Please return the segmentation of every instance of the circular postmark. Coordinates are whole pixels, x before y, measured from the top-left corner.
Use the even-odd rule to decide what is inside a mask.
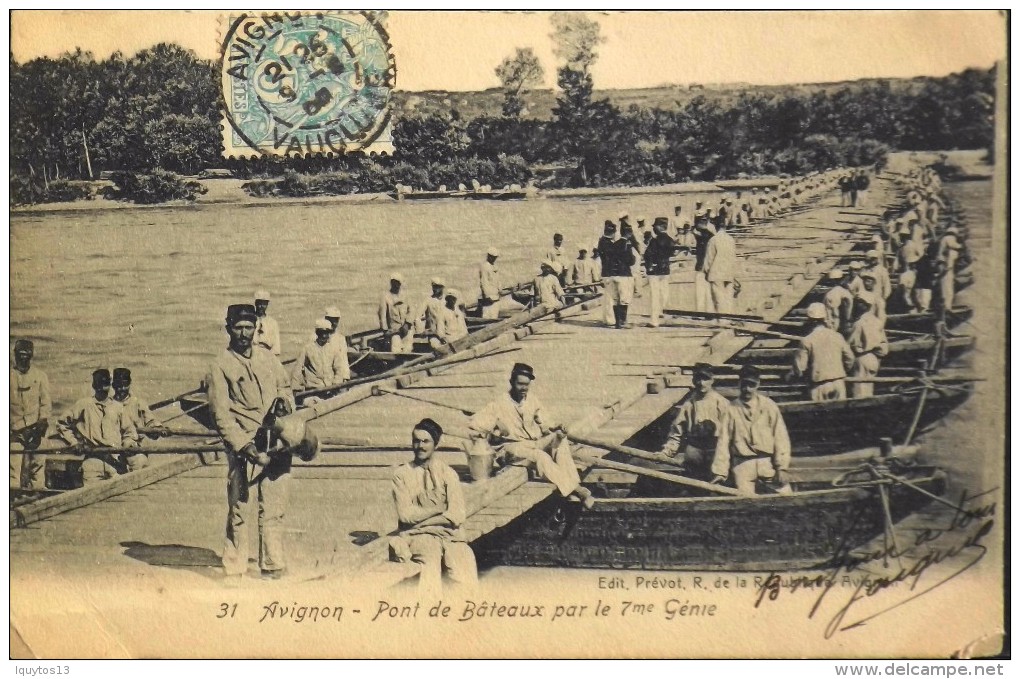
[[[270,13],[231,15],[222,44],[221,77],[225,118],[230,128],[224,130],[224,154],[274,155],[343,153],[386,149],[372,148],[389,144],[390,106],[396,71],[386,32],[379,15],[367,12],[328,11],[309,13]]]

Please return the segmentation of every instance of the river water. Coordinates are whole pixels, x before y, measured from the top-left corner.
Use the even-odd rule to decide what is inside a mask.
[[[227,304],[250,301],[255,288],[266,287],[273,295],[269,313],[280,321],[284,356],[294,356],[324,308],[336,304],[346,315],[343,321],[346,332],[372,328],[379,298],[387,287],[390,271],[402,272],[410,301],[417,302],[430,292],[429,279],[437,274],[472,298],[477,295],[477,268],[489,246],[499,247],[504,285],[533,278],[555,232],[562,232],[572,257],[581,243],[591,249],[601,232],[601,224],[626,210],[633,217],[673,216],[673,205],[681,204],[686,217],[698,199],[716,205],[721,193],[684,193],[597,198],[543,199],[511,202],[455,200],[373,204],[303,204],[286,201],[270,206],[218,205],[11,215],[11,336],[36,340],[36,364],[49,374],[57,414],[90,390],[90,374],[96,367],[131,367],[137,391],[152,402],[193,388],[224,343],[223,316]]]

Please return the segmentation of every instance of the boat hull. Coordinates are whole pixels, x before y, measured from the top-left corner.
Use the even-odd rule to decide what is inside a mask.
[[[481,565],[667,570],[705,570],[750,571],[823,568],[834,565],[835,559],[883,534],[884,516],[876,485],[851,488],[832,488],[783,496],[672,498],[629,498],[600,500],[590,511],[557,496],[548,498],[518,520],[472,544]],[[889,484],[889,498],[894,523],[927,505],[930,499],[899,484]],[[945,475],[936,473],[913,483],[938,496],[945,491]]]

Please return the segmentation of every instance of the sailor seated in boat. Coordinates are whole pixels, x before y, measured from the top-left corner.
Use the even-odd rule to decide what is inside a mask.
[[[533,306],[548,304],[559,306],[563,304],[565,293],[557,274],[556,263],[547,259],[541,262],[541,273],[533,280]]]
[[[758,392],[761,372],[754,365],[746,365],[741,369],[739,381],[739,396],[730,403],[722,422],[711,468],[714,483],[724,483],[731,477],[737,490],[748,495],[757,494],[759,485],[779,495],[792,493],[786,474],[791,461],[791,443],[781,412],[775,402]]]
[[[693,379],[694,387],[690,395],[681,407],[670,428],[669,436],[661,452],[681,462],[689,473],[707,472],[715,450],[718,434],[725,414],[729,407],[728,400],[713,389],[714,374],[712,365],[705,363],[696,363],[693,369]]]
[[[120,402],[136,431],[136,445],[140,445],[144,435],[153,439],[170,434],[169,430],[154,417],[146,404],[135,394],[131,393],[132,376],[129,369],[121,367],[114,369],[112,375],[113,399]],[[122,455],[121,459],[130,472],[145,467],[148,462],[147,456],[142,453],[131,455]]]
[[[399,562],[412,562],[420,565],[419,587],[425,592],[437,592],[441,585],[442,573],[444,565],[450,579],[458,583],[477,584],[477,567],[475,557],[462,532],[462,526],[467,517],[465,501],[457,473],[433,455],[442,435],[442,426],[427,417],[416,424],[412,432],[413,460],[398,467],[392,479],[392,490],[399,523],[399,534],[390,540],[391,558]]]
[[[70,453],[85,455],[82,463],[83,483],[87,485],[126,472],[126,467],[112,455],[102,453],[103,448],[128,448],[137,446],[137,435],[132,421],[125,411],[121,403],[111,397],[112,378],[108,369],[97,369],[92,376],[93,396],[78,400],[62,420],[57,423],[57,435],[71,446]]]
[[[429,338],[430,346],[436,349],[467,336],[468,330],[466,319],[466,312],[461,297],[461,293],[456,289],[450,288],[445,291],[445,304],[439,316],[435,335]]]
[[[325,319],[330,323],[331,330],[330,343],[335,345],[340,353],[341,366],[339,372],[342,381],[350,380],[352,376],[348,357],[349,347],[346,336],[341,331],[340,325],[341,321],[341,313],[338,307],[330,306],[325,310],[324,315]]]
[[[500,454],[506,458],[524,460],[535,463],[538,473],[557,487],[562,496],[581,500],[587,506],[592,506],[591,492],[582,486],[563,427],[550,424],[542,404],[533,396],[529,395],[530,385],[536,376],[531,365],[516,363],[511,371],[509,392],[484,407],[473,416],[469,424],[475,435],[473,445],[479,448],[489,446],[488,438],[495,436],[504,439],[497,447]]]
[[[344,369],[348,365],[345,348],[332,341],[333,329],[331,322],[324,317],[315,323],[315,338],[305,345],[294,364],[291,374],[291,383],[296,390],[312,389],[321,389],[340,385],[344,380]]]
[[[380,328],[383,332],[383,337],[388,340],[388,350],[394,353],[409,353],[413,351],[413,320],[407,303],[401,289],[403,284],[403,275],[393,272],[390,276],[390,288],[383,296],[379,304],[378,315]]]

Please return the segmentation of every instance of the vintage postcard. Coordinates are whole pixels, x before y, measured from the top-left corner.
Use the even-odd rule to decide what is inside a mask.
[[[10,621],[12,658],[987,658],[1009,653],[1005,611],[1007,169],[1007,13],[994,11],[472,12],[280,10],[14,11],[10,16]]]

